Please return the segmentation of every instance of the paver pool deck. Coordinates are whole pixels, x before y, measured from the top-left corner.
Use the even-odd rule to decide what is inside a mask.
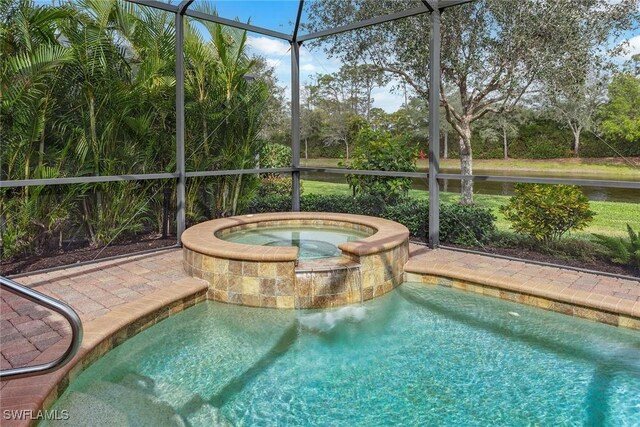
[[[84,341],[77,358],[85,358],[97,346],[102,350],[93,355],[93,360],[112,347],[150,325],[206,298],[207,282],[188,276],[183,270],[182,249],[172,249],[149,254],[128,257],[21,277],[16,281],[67,303],[77,311],[83,321]],[[633,327],[640,325],[640,280],[614,278],[602,275],[443,249],[433,250],[412,243],[409,260],[405,267],[407,280],[455,287],[488,295],[519,301],[509,296],[527,294],[533,298],[602,309],[615,313],[624,313],[619,318],[596,318],[601,321]],[[43,363],[54,359],[63,353],[69,342],[70,328],[62,317],[8,292],[0,294],[1,331],[0,365],[2,369]],[[69,373],[69,369],[29,378],[0,382],[0,415],[6,410],[32,410],[35,417],[37,410],[51,403],[58,395],[52,391]],[[2,425],[28,425],[33,422],[28,413],[20,419],[2,419]],[[82,362],[70,370],[76,375],[82,370]],[[539,306],[578,315],[561,309],[534,303]],[[476,287],[472,283],[483,284]]]

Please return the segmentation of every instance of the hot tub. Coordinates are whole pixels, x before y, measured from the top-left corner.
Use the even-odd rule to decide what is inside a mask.
[[[208,221],[189,228],[182,236],[185,271],[190,275],[209,281],[209,298],[223,302],[261,307],[284,308],[317,308],[341,306],[368,300],[388,292],[403,281],[403,268],[408,258],[408,229],[400,224],[380,218],[346,214],[309,212],[290,212],[238,216]]]

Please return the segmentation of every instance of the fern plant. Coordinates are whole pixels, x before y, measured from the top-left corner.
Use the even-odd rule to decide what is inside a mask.
[[[594,235],[598,240],[602,244],[609,250],[610,255],[610,259],[613,263],[627,265],[636,269],[640,270],[640,235],[633,230],[631,226],[627,224],[628,239],[626,238],[614,237],[595,234]]]

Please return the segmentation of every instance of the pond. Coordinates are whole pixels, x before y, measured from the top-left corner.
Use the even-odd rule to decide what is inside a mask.
[[[584,174],[553,173],[546,171],[513,171],[483,169],[478,175],[521,176],[553,178],[560,178],[627,181],[634,182],[640,181],[640,172],[637,176],[629,175],[603,174],[594,174],[590,175]],[[585,186],[581,188],[591,201],[612,201],[617,202],[640,203],[640,189],[613,188],[600,186]],[[512,196],[514,183],[475,181],[474,186],[474,191],[479,194]],[[341,183],[346,183],[344,176],[336,174],[330,174],[319,172],[307,172],[302,175],[303,179],[326,182]],[[460,179],[445,179],[440,181],[440,190],[446,192],[459,193],[461,185]],[[413,179],[412,189],[425,190],[429,187],[426,179]],[[442,173],[458,174],[460,170],[450,169],[441,169]]]

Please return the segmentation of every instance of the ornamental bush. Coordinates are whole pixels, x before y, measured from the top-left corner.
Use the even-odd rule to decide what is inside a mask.
[[[461,205],[457,203],[440,204],[440,237],[443,242],[450,242],[468,246],[474,246],[486,242],[496,230],[495,225],[496,218],[488,208],[483,208],[472,205]]]
[[[566,185],[520,184],[514,185],[515,195],[509,199],[508,204],[501,206],[500,210],[516,232],[528,235],[539,241],[548,242],[560,239],[568,231],[584,229],[592,220],[595,213],[590,210],[589,201],[579,187]]]
[[[359,133],[356,141],[357,145],[348,168],[356,170],[370,170],[416,172],[416,150],[408,147],[406,141],[393,137],[387,132],[373,130],[369,128],[362,128]],[[366,195],[378,197],[388,201],[407,195],[412,183],[411,178],[403,178],[380,176],[358,175],[347,175],[347,181],[355,195]]]
[[[282,168],[291,166],[292,152],[290,147],[275,143],[264,144],[260,152],[259,161],[260,168]],[[291,194],[292,190],[292,184],[291,177],[283,174],[275,173],[264,173],[260,175],[260,185],[258,188],[258,197],[266,197],[271,195],[286,194]]]
[[[381,216],[387,219],[403,224],[409,229],[411,236],[427,239],[428,228],[429,206],[427,202],[418,200],[413,198],[406,198],[397,203],[385,206],[384,210]]]

